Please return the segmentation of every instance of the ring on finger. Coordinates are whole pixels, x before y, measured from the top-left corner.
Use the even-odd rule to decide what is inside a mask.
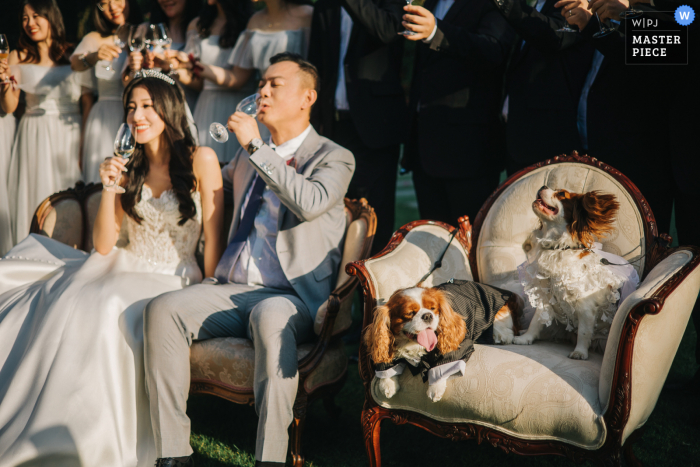
[[[572,10],[569,10],[569,17],[573,16],[573,14]]]

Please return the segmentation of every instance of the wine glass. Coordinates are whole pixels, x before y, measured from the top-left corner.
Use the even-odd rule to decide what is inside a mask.
[[[575,29],[571,28],[571,27],[567,21],[565,19],[564,26],[555,31],[558,32],[563,32],[572,33],[579,32]]]
[[[255,118],[257,115],[259,102],[261,97],[259,93],[257,93],[241,100],[236,107],[236,112],[240,111]],[[224,143],[228,141],[229,137],[228,132],[226,127],[218,122],[213,122],[209,128],[209,133],[214,140],[220,143]]]
[[[406,36],[411,36],[416,34],[416,32],[405,29],[407,30],[402,31],[397,34],[401,35]],[[406,3],[409,5],[413,4],[414,0],[406,0]]]
[[[169,33],[167,26],[163,23],[159,23],[154,26],[157,32],[158,42],[161,47],[166,50],[169,49],[172,44],[172,38]]]
[[[122,50],[127,44],[130,32],[130,27],[126,23],[119,26],[116,31],[113,37],[114,44]],[[116,58],[109,62],[105,68],[105,71],[112,72],[116,71],[115,68],[115,63],[118,58]]]
[[[608,26],[604,23],[602,21],[599,17],[598,13],[596,11],[596,17],[598,21],[599,25],[599,31],[593,34],[592,38],[601,38],[606,36],[610,34],[615,31],[615,29],[609,26]]]
[[[126,160],[128,160],[134,152],[136,144],[130,124],[122,123],[118,131],[114,143],[114,154]],[[117,193],[124,193],[125,191],[119,184],[122,176],[121,172],[112,184],[105,186],[104,190]]]
[[[619,14],[620,19],[632,19],[637,18],[643,16],[644,12],[641,10],[635,9],[630,2],[630,5],[628,9],[621,12]]]
[[[144,43],[146,48],[149,52],[153,52],[158,44],[158,34],[154,24],[150,24],[147,29],[144,36]]]
[[[6,59],[9,57],[10,49],[9,43],[7,38],[5,34],[0,34],[0,59]],[[9,83],[10,81],[9,79],[5,79],[2,83]]]
[[[131,52],[140,52],[144,49],[145,45],[144,43],[143,32],[139,26],[131,26],[129,32],[128,42],[129,48]],[[140,76],[140,70],[138,70],[134,74],[135,79]]]

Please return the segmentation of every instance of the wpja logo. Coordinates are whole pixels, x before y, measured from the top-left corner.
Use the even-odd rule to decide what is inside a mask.
[[[633,65],[637,64],[668,65],[688,65],[688,46],[689,36],[688,25],[692,23],[695,18],[694,10],[686,5],[678,7],[676,11],[647,13],[641,18],[626,19],[626,64]]]

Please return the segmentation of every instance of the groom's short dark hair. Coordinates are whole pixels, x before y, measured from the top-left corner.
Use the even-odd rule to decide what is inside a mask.
[[[309,79],[313,89],[317,92],[319,91],[319,74],[317,68],[311,63],[306,60],[299,54],[287,52],[283,52],[277,54],[270,58],[270,65],[287,61],[295,63],[299,66],[301,72]]]

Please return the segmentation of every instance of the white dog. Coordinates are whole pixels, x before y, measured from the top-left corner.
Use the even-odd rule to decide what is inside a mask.
[[[513,339],[515,344],[531,344],[539,338],[544,327],[554,322],[567,327],[566,331],[577,332],[576,346],[569,358],[586,360],[592,339],[605,339],[620,299],[619,291],[625,282],[625,277],[615,272],[608,261],[592,250],[594,239],[603,237],[611,231],[619,206],[614,196],[593,191],[583,194],[572,193],[565,190],[553,190],[543,185],[531,207],[541,222],[540,228],[532,232],[522,246],[529,259],[520,269],[523,286],[535,313],[526,333]]]

